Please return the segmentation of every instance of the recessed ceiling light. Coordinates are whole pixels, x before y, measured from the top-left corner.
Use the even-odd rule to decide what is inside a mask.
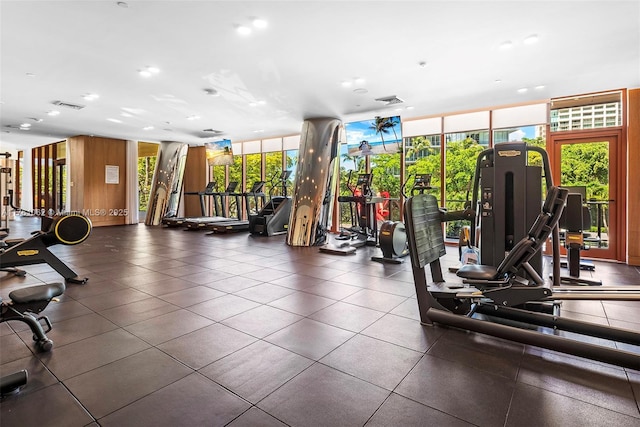
[[[536,90],[540,90],[545,88],[545,86],[543,85],[539,85],[535,87]]]
[[[130,113],[125,112],[122,112],[119,114],[123,117],[128,117],[126,118],[133,117]]]
[[[512,46],[513,48],[513,43],[510,41],[504,41],[504,42],[500,44],[500,49],[505,49],[503,50],[510,49]]]
[[[255,133],[260,133],[264,132],[264,129],[258,129],[253,131]]]
[[[205,89],[204,90],[205,94],[210,95],[208,96],[212,96],[216,97],[221,95],[220,94],[216,89],[211,88],[207,88]]]
[[[524,93],[528,91],[528,88],[521,88],[516,91],[519,93]]]
[[[20,123],[20,128],[23,129],[28,129],[32,126],[31,125],[30,123],[22,123],[21,125]]]
[[[56,110],[52,110],[48,112],[47,111],[47,115],[52,116],[56,116],[60,114],[60,111]]]
[[[146,78],[150,77],[154,74],[158,74],[160,72],[159,68],[152,66],[146,66],[145,68],[138,70],[139,75]]]
[[[426,61],[422,61],[418,63],[418,66],[421,68],[425,68],[427,66],[427,62]]]
[[[94,93],[88,93],[83,95],[83,99],[88,100],[86,101],[91,101],[95,100],[99,98],[99,95]]]
[[[36,75],[35,73],[27,72],[26,75],[28,77],[35,77]]]
[[[122,121],[117,119],[111,118],[107,118],[108,121],[115,123],[122,123]]]
[[[236,30],[239,34],[243,35],[247,35],[251,34],[251,30],[249,27],[242,25],[238,25],[237,27],[236,25]]]
[[[152,130],[155,128],[152,126],[147,126],[142,129],[146,131],[148,130]]]
[[[496,79],[495,78],[494,83],[498,84],[502,82],[502,80],[500,79]]]
[[[187,120],[195,120],[200,119],[200,116],[196,115],[192,115],[187,117]]]
[[[353,92],[360,95],[368,93],[368,90],[365,88],[355,88]]]
[[[412,106],[407,106],[406,109],[408,110],[412,110],[415,108]]]
[[[345,81],[341,82],[341,85],[346,88],[351,86],[352,84],[352,82],[348,81]]]
[[[253,19],[252,23],[254,27],[262,29],[267,27],[268,24],[266,20],[258,18],[254,18],[256,19]]]
[[[354,81],[356,84],[360,85],[365,83],[365,79],[363,78],[355,78]]]
[[[534,34],[528,36],[524,39],[524,43],[527,44],[533,44],[537,42],[538,40],[538,35]]]

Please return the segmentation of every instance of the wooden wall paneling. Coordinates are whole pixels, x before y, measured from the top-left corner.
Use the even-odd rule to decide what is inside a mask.
[[[71,209],[83,213],[90,218],[94,226],[121,225],[126,224],[126,141],[107,138],[84,136],[79,136],[67,139],[70,178],[71,184],[70,194],[71,200]],[[119,167],[119,184],[106,184],[106,169],[107,165]]]
[[[195,192],[199,192],[204,190],[207,184],[207,172],[206,149],[204,146],[190,147],[189,146],[188,151],[183,181],[183,189],[184,193]],[[199,197],[195,195],[183,195],[182,199],[184,208],[184,215],[187,217],[196,217],[202,215]],[[207,200],[208,203],[212,201]]]
[[[126,192],[126,141],[96,137],[85,137],[84,142],[85,147],[84,166],[85,177],[84,182],[84,209],[91,214],[90,218],[95,226],[112,225],[120,225],[125,224]],[[118,168],[119,174],[118,184],[106,184],[106,166],[114,166]]]
[[[640,152],[640,89],[633,89],[628,91],[628,125],[627,129],[628,165],[628,185],[627,216],[628,220],[627,235],[627,264],[640,266],[640,220],[640,183]]]

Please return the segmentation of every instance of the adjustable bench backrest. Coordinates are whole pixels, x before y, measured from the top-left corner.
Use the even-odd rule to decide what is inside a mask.
[[[549,237],[553,229],[559,222],[568,194],[568,190],[558,187],[550,187],[540,213],[529,231],[527,236],[519,241],[513,248],[497,268],[498,274],[515,273],[538,252]]]

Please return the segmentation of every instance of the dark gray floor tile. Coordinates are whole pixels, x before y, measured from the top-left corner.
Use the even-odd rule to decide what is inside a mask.
[[[131,285],[135,288],[150,295],[157,296],[168,294],[193,287],[198,286],[196,283],[186,281],[180,278],[171,277],[166,279],[149,283]]]
[[[601,301],[596,301],[572,300],[562,301],[561,312],[567,311],[581,313],[602,317],[606,317],[605,311]]]
[[[570,427],[596,426],[601,427],[637,427],[640,423],[639,416],[634,417],[609,410],[597,405],[587,403],[581,400],[567,396],[558,394],[522,383],[517,383],[511,406],[505,426],[510,427],[517,427],[534,424],[541,427],[553,427],[557,426]]]
[[[256,338],[233,329],[221,324],[213,324],[164,343],[158,346],[158,348],[192,368],[199,369],[229,354],[254,342]]]
[[[330,352],[345,342],[354,335],[354,333],[315,321],[308,319],[302,319],[302,320],[290,326],[284,328],[266,337],[265,340],[272,343],[285,348],[306,357],[317,360]]]
[[[279,299],[294,292],[292,289],[268,283],[264,283],[238,291],[235,295],[263,304]]]
[[[58,383],[30,393],[13,396],[3,401],[0,407],[0,419],[3,426],[54,426],[77,427],[85,426],[94,420],[62,384]]]
[[[367,289],[374,290],[400,296],[409,297],[415,295],[415,287],[413,283],[409,283],[397,280],[390,279],[386,279],[381,281],[373,281],[365,286]]]
[[[182,309],[124,327],[131,333],[153,345],[156,345],[165,342],[214,323],[210,320],[186,310]]]
[[[203,368],[200,372],[245,399],[255,404],[312,364],[313,361],[284,349],[263,341],[258,341]]]
[[[221,271],[229,274],[238,275],[250,275],[250,273],[261,270],[261,267],[253,264],[238,263],[234,264],[222,265],[216,268],[217,271]],[[225,259],[241,258],[242,253],[234,251],[224,251],[229,256]],[[247,276],[244,278],[252,278]]]
[[[233,293],[255,286],[263,282],[262,281],[248,278],[240,276],[229,276],[229,277],[206,284],[210,287],[222,291],[222,292]]]
[[[228,425],[228,427],[284,427],[287,425],[256,407],[252,407]]]
[[[603,302],[603,304],[606,314],[609,319],[621,320],[627,322],[640,323],[640,310],[638,310],[638,304],[632,305],[625,305],[607,302]]]
[[[86,298],[97,295],[106,294],[111,292],[130,288],[127,286],[111,279],[96,281],[94,276],[90,274],[89,281],[84,285],[75,284],[66,286],[65,295],[71,297],[76,300],[83,298]]]
[[[457,363],[425,355],[406,378],[402,381],[395,391],[396,393],[473,424],[484,426],[500,426],[504,424],[515,385],[514,381]]]
[[[287,276],[291,274],[291,273],[276,269],[272,268],[267,268],[256,266],[257,268],[253,270],[240,273],[241,276],[252,279],[261,281],[268,282],[282,278]]]
[[[523,345],[471,332],[452,329],[446,331],[438,341],[429,349],[427,354],[447,360],[460,363],[514,380],[516,379],[524,351]]]
[[[475,425],[456,418],[447,414],[396,394],[392,393],[391,395],[366,424],[367,427],[382,427],[395,426],[412,427],[410,426],[421,427],[428,425],[443,427],[470,427]]]
[[[425,352],[433,345],[446,329],[434,326],[423,326],[419,322],[404,317],[387,314],[365,329],[361,333],[365,335],[395,344],[403,346],[416,351]]]
[[[390,392],[320,364],[315,364],[260,402],[257,406],[289,425],[304,426],[348,426],[363,425],[388,396]]]
[[[156,427],[165,426],[169,427],[180,426],[223,426],[248,409],[250,405],[213,382],[198,374],[194,373],[147,396],[99,420],[101,426],[107,427],[136,426],[134,427],[151,426]]]
[[[205,286],[195,286],[190,288],[162,295],[159,298],[172,304],[181,307],[187,307],[225,295],[225,293]]]
[[[9,325],[7,322],[2,322],[4,323],[0,323],[0,336],[10,335],[14,333],[14,331]],[[14,323],[19,323],[17,322],[11,322]]]
[[[126,289],[118,290],[103,294],[84,298],[79,298],[78,301],[92,310],[96,311],[100,311],[149,298],[150,298],[150,295],[132,288],[128,288]]]
[[[327,281],[309,287],[304,289],[305,292],[336,300],[341,300],[361,290],[360,287],[342,284],[337,282]]]
[[[294,291],[294,292],[286,296],[271,302],[268,305],[303,316],[307,316],[335,303],[335,300],[299,291]]]
[[[64,380],[149,348],[147,343],[120,328],[109,332],[71,343],[47,353],[43,353],[39,355],[42,361],[60,380]]]
[[[354,266],[352,265],[350,270],[347,272],[343,272],[330,280],[333,282],[340,283],[353,286],[364,288],[371,286],[375,283],[383,281],[383,279],[379,277],[373,277],[369,275],[363,274],[353,273]]]
[[[65,383],[71,392],[80,402],[96,419],[100,418],[129,404],[188,375],[192,370],[156,349],[152,348],[109,364],[67,380]]]
[[[117,279],[118,283],[132,287],[136,287],[145,284],[157,282],[162,280],[166,280],[172,277],[168,275],[157,271],[149,271],[148,273],[140,274],[134,276],[126,277],[121,277]],[[170,267],[171,264],[177,261],[171,260],[164,260],[159,263],[168,264],[159,270],[164,270]],[[144,266],[142,267],[149,268],[148,266]]]
[[[182,279],[187,276],[199,273],[210,272],[208,268],[196,265],[187,265],[185,266],[177,267],[168,269],[164,271],[167,275]]]
[[[420,321],[420,316],[418,304],[416,298],[409,298],[389,312],[392,314],[408,318],[415,320]]]
[[[90,309],[79,302],[69,298],[66,301],[57,303],[54,302],[50,303],[42,314],[46,315],[50,320],[54,324],[60,321],[92,313]]]
[[[223,296],[194,305],[188,308],[191,311],[216,321],[220,321],[260,306],[260,304],[252,300],[241,297],[231,294],[223,294]]]
[[[153,318],[180,309],[178,307],[160,299],[161,298],[151,297],[139,301],[101,311],[100,314],[119,326],[125,326]]]
[[[384,312],[388,312],[396,307],[405,301],[406,297],[391,294],[368,289],[364,289],[342,300],[347,303],[348,303]]]
[[[389,390],[393,390],[422,357],[423,353],[412,350],[362,335],[357,335],[321,359],[320,362],[361,379]]]
[[[577,399],[618,412],[634,416],[639,416],[637,403],[631,386],[624,371],[617,367],[612,367],[549,352],[542,352],[539,357],[528,354],[524,356],[518,376],[518,381],[533,386]]]
[[[260,306],[246,311],[242,313],[226,319],[222,321],[222,323],[238,330],[259,338],[263,338],[302,319],[304,317],[282,310],[268,306]]]
[[[37,357],[33,356],[31,356],[4,363],[0,364],[0,376],[10,375],[11,374],[23,370],[27,370],[28,374],[28,383],[20,389],[20,396],[24,396],[26,394],[57,383],[58,379],[54,376],[51,373]],[[0,421],[2,421],[2,415],[0,412]]]
[[[270,283],[289,288],[297,290],[303,290],[315,285],[319,284],[324,282],[325,280],[321,278],[316,278],[308,276],[301,274],[292,274],[275,280],[271,280]]]
[[[312,314],[309,318],[334,326],[356,332],[361,331],[385,315],[382,312],[351,304],[338,302]]]
[[[51,331],[47,333],[48,338],[54,342],[54,348],[58,348],[64,345],[81,340],[113,330],[118,328],[117,326],[98,314],[93,313],[72,318],[64,321],[56,322]],[[20,336],[26,341],[31,341],[32,334],[30,330],[20,332]]]
[[[26,336],[22,338],[14,333],[4,335],[0,337],[0,364],[3,364],[27,357],[32,356],[32,352],[23,339],[31,341],[31,333],[29,332]]]

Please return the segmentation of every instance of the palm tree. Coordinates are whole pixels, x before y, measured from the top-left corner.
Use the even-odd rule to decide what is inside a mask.
[[[396,123],[393,117],[382,117],[376,116],[374,123],[369,127],[377,132],[375,133],[380,135],[384,150],[387,151],[385,142],[384,138],[384,134],[388,134],[390,129],[392,130],[396,141],[398,140],[397,134],[395,130]]]
[[[348,153],[344,153],[342,156],[343,161],[353,161],[355,170],[358,170],[357,159],[358,161],[357,156],[353,156]]]
[[[421,151],[431,148],[431,142],[427,138],[421,137],[415,137],[411,139],[411,145],[407,148],[406,153],[406,158],[409,159],[413,156],[417,156]],[[413,159],[416,160],[418,159]]]

